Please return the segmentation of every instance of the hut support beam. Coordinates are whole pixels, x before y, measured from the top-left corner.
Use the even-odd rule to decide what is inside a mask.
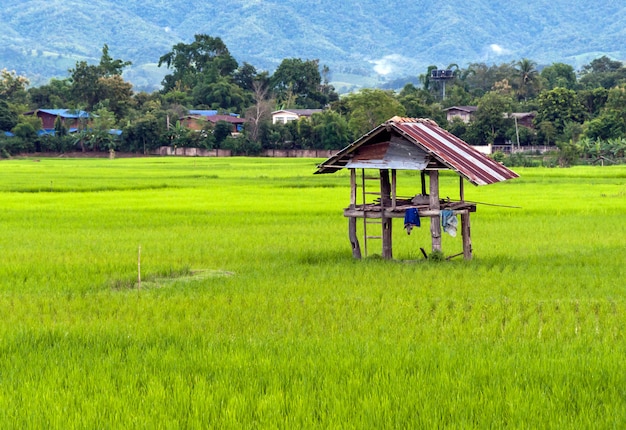
[[[429,173],[430,191],[429,210],[440,211],[439,192],[439,176],[437,170],[430,170]],[[432,250],[433,252],[442,250],[441,225],[441,217],[438,215],[431,217],[430,224],[432,243]]]
[[[357,218],[353,217],[349,217],[349,238],[351,245],[353,257],[357,259],[361,259],[362,257],[360,245],[358,240],[357,229]],[[357,184],[356,171],[353,167],[350,171],[350,209],[356,209],[357,191]]]
[[[349,222],[349,239],[351,244],[353,257],[357,259],[361,259],[362,258],[360,245],[358,240],[357,231],[357,218],[353,217],[348,218]]]
[[[472,246],[471,242],[470,221],[470,215],[469,211],[465,211],[465,212],[461,214],[461,227],[463,247],[463,255],[465,260],[472,260]],[[465,201],[464,183],[464,179],[461,175],[459,178],[460,182],[460,201],[463,202]]]
[[[392,246],[392,218],[388,218],[383,215],[382,218],[381,232],[382,238],[382,257],[385,259],[393,259]],[[392,190],[390,179],[389,170],[385,169],[380,169],[380,187],[381,193],[380,200],[382,208],[387,208],[391,206],[392,202]]]
[[[466,211],[461,214],[461,226],[463,246],[463,255],[465,260],[472,260],[472,247],[470,229],[470,215],[469,211]]]

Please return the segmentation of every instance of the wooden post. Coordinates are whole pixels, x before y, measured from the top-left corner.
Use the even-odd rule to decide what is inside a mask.
[[[382,217],[381,221],[382,237],[382,257],[386,259],[392,259],[392,219],[384,216],[384,209],[390,207],[391,203],[391,186],[389,174],[389,170],[385,169],[380,169],[380,181],[381,207]]]
[[[468,260],[472,260],[472,249],[470,227],[470,212],[468,208],[462,212],[461,217],[461,227],[463,246],[463,253],[464,259]],[[463,202],[465,201],[464,196],[464,180],[462,176],[460,176],[460,201]]]
[[[461,215],[461,223],[463,246],[463,254],[465,260],[472,260],[472,248],[470,228],[470,214],[469,210],[465,210]]]
[[[350,207],[351,209],[355,209],[356,205],[357,189],[356,180],[356,171],[353,167],[350,170]]]
[[[421,177],[421,193],[424,197],[427,193],[426,192],[426,185],[425,172],[426,171],[422,170],[420,175]]]
[[[430,190],[430,194],[429,209],[438,211],[440,210],[439,193],[439,179],[438,170],[429,170]],[[441,218],[439,214],[435,216],[432,216],[430,220],[431,224],[432,252],[441,251],[442,247],[441,246],[442,239],[441,238]]]
[[[464,202],[464,178],[461,176],[459,176],[460,182],[460,201],[463,202]]]
[[[357,231],[357,217],[349,217],[349,237],[352,249],[352,253],[354,258],[358,259],[362,259],[360,245],[358,240]]]
[[[349,217],[349,238],[351,245],[353,257],[358,259],[362,259],[360,245],[358,240],[357,231],[357,218],[353,217]],[[356,206],[357,194],[356,171],[353,167],[350,171],[350,208],[354,210]]]
[[[395,209],[396,207],[397,198],[397,194],[396,190],[397,184],[396,170],[392,168],[391,187],[391,203],[392,209]]]

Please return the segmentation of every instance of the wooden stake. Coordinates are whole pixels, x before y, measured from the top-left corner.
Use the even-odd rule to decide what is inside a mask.
[[[138,289],[141,289],[141,245],[139,245],[138,250]]]

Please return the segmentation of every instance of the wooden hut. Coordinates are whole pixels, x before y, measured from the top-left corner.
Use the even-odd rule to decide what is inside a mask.
[[[472,248],[470,230],[470,213],[477,211],[475,203],[465,201],[464,180],[476,185],[487,185],[518,177],[516,173],[479,152],[465,142],[440,127],[433,120],[394,117],[371,131],[319,165],[316,174],[332,173],[345,168],[350,169],[350,205],[343,211],[349,222],[349,237],[354,258],[361,258],[361,248],[357,232],[357,221],[362,218],[365,257],[367,255],[368,241],[372,239],[382,240],[382,258],[393,259],[392,244],[392,219],[403,218],[406,222],[409,209],[420,218],[430,218],[430,229],[433,251],[441,251],[442,215],[448,218],[460,216],[464,259],[472,259]],[[397,195],[397,170],[421,170],[421,193],[407,199]],[[441,199],[439,193],[439,170],[454,170],[459,176],[459,200]],[[426,176],[430,177],[427,191]],[[371,232],[375,227],[379,232]]]

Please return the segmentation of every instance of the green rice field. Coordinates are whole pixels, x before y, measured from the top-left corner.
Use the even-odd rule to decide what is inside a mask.
[[[400,219],[394,221],[394,262],[379,259],[377,245],[370,242],[370,258],[353,260],[343,210],[349,202],[349,174],[312,175],[319,160],[234,158],[22,159],[0,160],[0,429],[266,429],[322,428],[327,429],[429,428],[626,429],[626,166],[516,169],[519,179],[484,187],[465,186],[466,199],[483,203],[471,218],[474,260],[426,261],[418,248],[431,249],[427,220],[407,236]],[[399,194],[410,196],[420,192],[419,172],[398,172]],[[441,195],[458,199],[458,177],[442,173]],[[460,236],[443,235],[443,252],[449,256],[463,250]]]

